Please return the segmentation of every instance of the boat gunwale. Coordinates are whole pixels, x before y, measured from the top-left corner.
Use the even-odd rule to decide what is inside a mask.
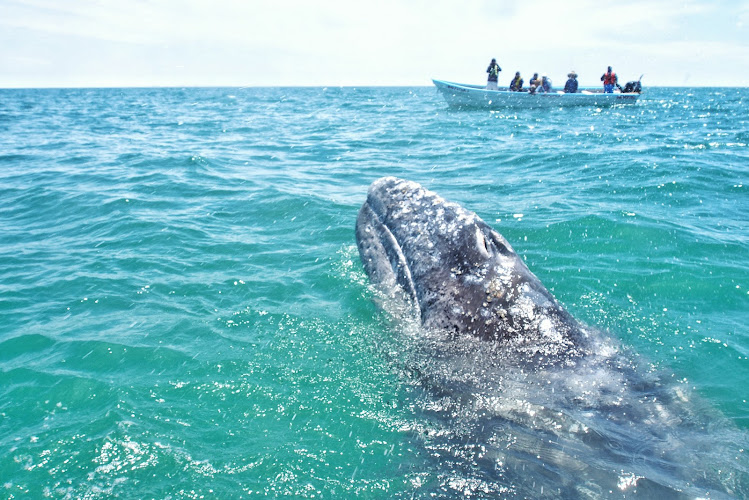
[[[452,87],[473,92],[480,92],[488,94],[492,94],[496,93],[504,95],[519,95],[526,94],[539,96],[550,95],[558,95],[558,96],[579,94],[584,95],[595,95],[638,96],[642,94],[638,92],[622,92],[618,91],[610,93],[605,93],[602,88],[595,87],[581,87],[578,92],[570,93],[565,92],[559,89],[554,89],[550,92],[538,92],[531,94],[528,90],[514,91],[509,90],[509,87],[501,87],[496,90],[492,89],[488,89],[481,85],[465,84],[435,79],[432,80],[436,87],[441,90],[446,87]]]

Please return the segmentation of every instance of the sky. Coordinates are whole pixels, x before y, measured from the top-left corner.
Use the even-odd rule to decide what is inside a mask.
[[[642,77],[643,86],[749,86],[749,0],[491,0],[243,0],[0,0],[0,88],[31,87],[277,86],[427,86],[433,78],[466,83],[485,83],[488,61],[495,57],[502,68],[499,81],[509,83],[516,70],[528,81],[533,72],[549,76],[557,87],[563,85],[569,71],[576,70],[581,85],[600,85],[600,76],[610,64],[622,83]]]

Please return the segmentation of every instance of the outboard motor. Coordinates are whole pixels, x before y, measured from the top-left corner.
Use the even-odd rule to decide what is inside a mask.
[[[633,81],[627,82],[623,90],[620,86],[620,91],[623,93],[638,93],[638,94],[642,92],[641,81],[644,75],[643,73],[637,81]]]
[[[641,83],[638,79],[638,81],[633,81],[627,82],[622,90],[623,93],[641,93],[642,90]]]

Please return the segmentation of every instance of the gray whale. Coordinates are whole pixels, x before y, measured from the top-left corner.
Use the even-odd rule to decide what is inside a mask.
[[[608,336],[575,320],[532,273],[507,241],[474,213],[444,199],[416,183],[387,176],[372,183],[356,220],[356,240],[363,267],[382,302],[398,305],[385,307],[417,325],[416,331],[396,341],[407,373],[414,374],[425,391],[416,411],[423,415],[426,455],[434,460],[431,477],[441,478],[417,493],[423,497],[582,498],[731,498],[749,495],[749,470],[744,453],[748,437],[716,412],[693,398],[684,387],[663,382],[663,377],[641,368]]]
[[[361,260],[371,281],[383,290],[398,291],[416,308],[424,328],[447,330],[461,335],[470,334],[483,339],[500,341],[529,348],[529,356],[544,360],[569,359],[581,355],[588,344],[588,333],[557,301],[528,268],[504,237],[490,227],[474,213],[447,201],[416,183],[391,177],[385,177],[373,182],[357,218],[356,237]]]

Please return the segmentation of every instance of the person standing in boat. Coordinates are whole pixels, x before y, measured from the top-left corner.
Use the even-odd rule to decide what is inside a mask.
[[[572,70],[568,75],[568,79],[565,85],[564,90],[565,93],[576,93],[578,89],[578,84],[576,71]]]
[[[604,85],[604,93],[613,93],[614,86],[618,85],[618,79],[616,74],[612,71],[612,67],[608,66],[608,71],[601,76],[601,80]]]
[[[510,91],[522,91],[522,87],[524,82],[520,74],[520,72],[516,72],[515,76],[511,82],[510,85]]]
[[[501,67],[497,64],[496,59],[493,58],[490,64],[486,70],[488,74],[487,90],[498,90],[498,74],[501,70]]]

